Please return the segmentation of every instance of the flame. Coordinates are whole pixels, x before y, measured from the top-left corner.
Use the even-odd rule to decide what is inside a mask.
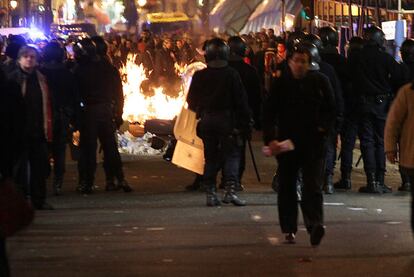
[[[148,80],[145,69],[142,64],[140,65],[135,64],[136,55],[129,54],[125,65],[119,70],[123,79],[124,106],[123,119],[130,122],[137,122],[142,125],[149,119],[165,119],[170,120],[179,114],[182,108],[186,103],[186,97],[191,80],[192,77],[195,71],[202,69],[206,67],[203,63],[199,62],[191,64],[187,66],[180,66],[176,65],[177,74],[181,75],[182,83],[181,87],[177,97],[172,97],[165,94],[163,87],[154,88],[151,96],[146,95],[142,88],[142,85],[144,81]]]

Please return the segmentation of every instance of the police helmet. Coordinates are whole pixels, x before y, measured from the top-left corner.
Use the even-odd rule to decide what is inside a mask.
[[[306,35],[304,32],[300,31],[296,31],[291,33],[290,33],[287,39],[286,43],[286,47],[288,51],[292,50],[294,46],[301,42],[304,38]]]
[[[363,38],[365,41],[366,45],[374,46],[383,47],[385,40],[385,36],[384,32],[378,27],[376,26],[372,26],[365,29],[364,30],[363,34]]]
[[[321,61],[321,59],[318,48],[312,43],[308,41],[304,41],[299,44],[298,47],[305,49],[310,53],[310,65],[309,70],[314,71],[316,71],[320,69],[319,64]]]
[[[207,63],[216,60],[222,60],[226,61],[228,60],[229,52],[229,47],[226,42],[222,39],[218,38],[214,38],[210,40],[205,44],[205,58]]]
[[[322,42],[324,47],[330,46],[337,47],[339,42],[338,32],[337,32],[335,28],[331,27],[323,27],[321,28],[320,28],[318,33],[320,38]]]
[[[53,61],[58,63],[63,62],[65,53],[64,50],[61,45],[57,42],[49,42],[45,47],[43,53],[43,60],[46,62],[51,62]]]
[[[318,35],[312,34],[306,34],[303,40],[304,41],[308,42],[316,46],[319,50],[323,49],[323,44],[320,37]]]
[[[75,57],[78,61],[80,59],[86,60],[85,59],[89,60],[95,58],[97,54],[97,51],[95,43],[89,38],[84,38],[78,42],[73,46],[74,54],[75,52]]]
[[[100,36],[94,36],[91,38],[93,42],[94,42],[96,47],[96,51],[97,55],[103,57],[107,55],[108,51],[108,45],[104,38],[103,38]]]
[[[246,52],[247,46],[244,40],[239,36],[233,36],[228,39],[228,45],[230,49],[230,53],[234,54],[241,57],[244,57]]]
[[[403,42],[400,51],[401,49],[401,56],[404,63],[414,63],[414,39],[408,39]]]

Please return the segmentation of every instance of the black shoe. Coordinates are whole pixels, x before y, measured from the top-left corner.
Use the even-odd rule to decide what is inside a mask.
[[[41,205],[36,205],[35,208],[37,210],[55,210],[53,206],[52,206],[46,202],[45,202]]]
[[[382,193],[382,190],[378,188],[376,184],[374,185],[369,185],[359,188],[359,192],[362,193]]]
[[[383,190],[382,191],[382,193],[392,193],[392,188],[384,184],[382,184],[382,187],[380,184],[379,189]]]
[[[289,233],[285,236],[285,240],[287,244],[294,244],[296,243],[295,238],[295,234],[293,233]]]
[[[79,193],[88,195],[93,193],[93,185],[90,185],[85,183],[81,183],[77,188],[77,190]]]
[[[117,186],[113,181],[111,182],[107,182],[105,188],[106,191],[117,191],[122,187]]]
[[[240,192],[244,191],[244,187],[241,183],[237,183],[235,189],[235,191]]]
[[[334,183],[334,188],[337,189],[350,190],[351,188],[351,179],[340,179],[338,182]]]
[[[367,180],[367,184],[365,187],[361,187],[359,190],[360,193],[382,193],[382,189],[379,187],[377,182],[376,179],[375,173],[366,173]]]
[[[410,192],[411,190],[411,184],[409,183],[405,183],[401,185],[398,189],[398,191],[406,192]]]
[[[124,191],[124,192],[128,193],[133,191],[133,190],[129,185],[126,180],[121,180],[123,181],[119,182],[118,187]]]
[[[325,180],[324,189],[325,194],[333,194],[334,192],[333,179],[333,175],[327,175]]]
[[[211,187],[206,189],[206,204],[208,207],[221,206],[220,200],[218,198],[216,193],[216,189],[215,187],[211,188]]]
[[[223,199],[222,202],[226,204],[232,203],[233,204],[236,206],[244,206],[246,205],[246,201],[240,199],[237,195],[235,189],[236,184],[233,182],[229,182],[231,183],[226,183],[225,188],[225,194]]]
[[[53,183],[53,191],[55,196],[60,196],[62,193],[62,181],[58,180],[55,180]]]
[[[315,247],[319,245],[320,245],[322,239],[325,234],[325,229],[323,225],[319,224],[313,227],[310,235],[310,239],[311,245]]]

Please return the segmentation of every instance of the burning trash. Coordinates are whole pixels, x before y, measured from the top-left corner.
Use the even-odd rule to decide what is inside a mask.
[[[167,141],[173,137],[173,132],[174,120],[181,111],[186,102],[186,97],[191,81],[193,75],[195,71],[200,70],[206,67],[204,63],[198,62],[182,67],[176,65],[177,74],[181,77],[181,86],[175,97],[166,94],[163,87],[154,88],[147,91],[143,90],[144,85],[148,80],[144,66],[135,64],[136,55],[129,55],[126,63],[120,70],[123,82],[124,106],[123,119],[129,122],[129,131],[118,135],[120,152],[135,155],[158,155],[163,153],[168,143],[165,143],[165,147],[155,150],[152,142],[157,135]]]

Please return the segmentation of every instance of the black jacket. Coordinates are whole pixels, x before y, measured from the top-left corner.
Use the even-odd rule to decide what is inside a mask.
[[[374,97],[380,95],[390,95],[396,92],[395,90],[402,86],[405,82],[401,67],[392,56],[377,47],[369,46],[365,46],[362,50],[357,52],[349,58],[349,66],[350,74],[353,85],[353,89],[358,91],[360,96]]]
[[[320,71],[319,72],[325,75],[329,80],[333,90],[335,102],[336,112],[336,127],[337,131],[340,131],[343,122],[344,114],[344,103],[343,92],[340,81],[339,80],[334,68],[331,65],[326,62],[323,61],[319,63],[320,67]]]
[[[261,86],[259,78],[256,69],[243,61],[242,58],[234,58],[229,61],[229,66],[233,68],[238,72],[240,76],[246,92],[247,93],[248,103],[253,115],[253,118],[255,122],[255,127],[258,129],[260,125],[261,111],[262,102],[261,91]]]
[[[294,79],[289,71],[273,81],[269,98],[264,102],[263,117],[263,133],[265,145],[274,140],[280,140],[291,139],[295,145],[296,149],[299,153],[316,153],[322,156],[321,147],[324,145],[326,137],[331,133],[335,122],[335,101],[333,95],[332,88],[327,77],[316,72],[309,74],[303,79]]]
[[[74,72],[76,83],[79,93],[80,100],[84,106],[103,104],[112,105],[114,113],[113,115],[116,120],[121,120],[124,102],[122,87],[122,83],[119,72],[111,63],[106,60],[99,60],[97,61],[93,61],[80,64],[75,68]]]
[[[24,102],[19,88],[17,84],[6,80],[6,75],[0,69],[0,129],[2,134],[0,137],[0,174],[4,177],[12,177],[13,166],[19,157],[23,142],[26,139],[22,133],[21,129],[25,124],[26,118]]]
[[[193,77],[187,98],[187,102],[191,110],[195,111],[201,120],[200,124],[204,126],[203,133],[224,135],[236,129],[246,129],[250,123],[251,117],[251,113],[248,105],[247,96],[239,75],[237,71],[227,65],[213,67],[209,65],[207,68],[196,72]]]
[[[49,90],[52,96],[54,120],[54,139],[66,139],[69,122],[74,124],[79,108],[79,98],[74,75],[64,64],[54,63],[47,63],[40,70],[46,77],[47,79]]]

